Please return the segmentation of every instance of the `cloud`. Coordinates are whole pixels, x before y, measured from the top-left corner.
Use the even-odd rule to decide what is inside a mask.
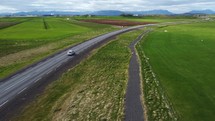
[[[191,0],[193,1],[185,0],[117,0],[119,1],[113,0],[0,0],[1,3],[0,8],[0,12],[5,12],[26,11],[36,11],[34,10],[43,11],[53,11],[51,10],[60,11],[86,11],[107,10],[113,10],[134,11],[140,11],[156,9],[166,9],[177,13],[186,12],[195,9],[215,9],[215,2],[211,2],[211,0]]]
[[[0,5],[0,11],[3,13],[7,13],[8,11],[13,12],[17,11],[17,9],[11,7],[5,6]]]

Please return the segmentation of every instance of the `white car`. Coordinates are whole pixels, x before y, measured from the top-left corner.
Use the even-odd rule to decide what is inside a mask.
[[[69,51],[68,49],[67,55],[70,56],[75,55],[75,51],[71,49]]]

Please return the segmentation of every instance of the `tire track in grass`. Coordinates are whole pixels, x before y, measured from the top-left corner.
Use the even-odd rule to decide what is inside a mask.
[[[45,20],[45,18],[43,18],[44,29],[48,30],[49,29],[49,25],[48,24]]]

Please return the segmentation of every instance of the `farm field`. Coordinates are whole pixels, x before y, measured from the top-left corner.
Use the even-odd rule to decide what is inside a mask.
[[[145,38],[144,41],[141,41],[138,46],[138,53],[142,53],[144,51],[146,57],[142,54],[140,54],[142,66],[145,66],[144,60],[147,59],[150,64],[152,69],[156,76],[156,80],[159,80],[160,85],[166,94],[169,100],[172,104],[178,116],[180,121],[210,121],[215,119],[215,81],[214,83],[215,78],[214,74],[215,70],[215,47],[214,49],[215,41],[215,33],[214,35],[215,22],[209,22],[207,23],[197,23],[185,25],[170,26],[156,29]],[[147,98],[146,101],[158,101],[162,98]],[[151,112],[148,112],[149,116],[152,119],[156,117],[153,113],[152,109]],[[149,85],[147,81],[143,81],[145,85]],[[147,89],[151,87],[144,86],[144,89]],[[166,108],[163,108],[164,113]],[[149,93],[143,92],[147,95]],[[145,75],[143,72],[143,78]],[[149,76],[148,79],[152,79]],[[157,86],[151,86],[154,88]]]
[[[92,55],[77,66],[67,72],[59,79],[48,87],[42,95],[38,97],[36,101],[32,102],[16,120],[21,120],[19,121],[28,120],[69,120],[73,119],[76,120],[122,120],[124,117],[124,99],[125,91],[127,86],[128,74],[128,69],[131,53],[128,47],[128,45],[143,31],[139,30],[140,31],[131,32],[121,35],[115,40],[112,41],[100,48],[94,51]]]
[[[28,18],[9,18],[11,19],[5,18],[0,18],[0,31],[2,29],[16,25],[26,21],[31,20]]]
[[[135,22],[141,23],[142,21],[143,25],[145,23],[155,23],[168,22],[183,21],[191,21],[196,19],[195,17],[191,17],[177,16],[178,17],[171,16],[173,17],[165,16],[152,16],[136,17],[131,17],[115,16],[106,16],[86,17],[83,16],[79,17],[73,17],[77,20],[117,20],[124,21],[122,20],[126,21]]]
[[[124,20],[110,20],[106,19],[108,20],[104,19],[91,19],[89,20],[82,20],[80,21],[87,22],[96,23],[103,24],[107,24],[119,26],[128,26],[143,25],[148,24],[152,24],[155,22],[139,22]]]
[[[86,40],[105,33],[118,29],[108,25],[94,24],[87,24],[83,22],[80,22],[72,20],[66,20],[66,18],[55,18],[49,17],[51,18],[44,18],[46,19],[40,18],[1,18],[0,21],[13,21],[11,22],[18,21],[25,21],[21,23],[10,27],[0,29],[0,60],[1,58],[0,67],[0,78],[6,77],[8,75],[20,69],[49,55],[66,47],[82,42]],[[46,24],[44,24],[44,20],[45,22]]]
[[[32,20],[28,21],[12,27],[6,29],[0,30],[0,39],[3,40],[27,40],[32,39],[30,40],[43,39],[55,39],[60,38],[74,34],[83,32],[88,30],[89,28],[84,27],[72,24],[66,23],[68,22],[61,21],[55,18],[33,18]]]
[[[0,30],[0,44],[5,46],[1,46],[1,50],[0,57],[8,54],[22,50],[31,48],[45,44],[64,38],[75,35],[91,31],[96,29],[95,25],[90,27],[86,27],[81,25],[76,24],[78,23],[67,22],[63,19],[57,18],[33,18],[30,20],[22,23],[18,25],[3,29]],[[96,25],[99,26],[102,30],[102,28],[106,28],[109,26],[101,25]],[[6,50],[8,51],[3,51]]]

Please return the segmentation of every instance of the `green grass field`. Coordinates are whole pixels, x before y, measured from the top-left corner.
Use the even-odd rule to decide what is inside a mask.
[[[181,121],[211,121],[215,119],[215,82],[215,78],[214,74],[215,70],[215,47],[215,36],[214,32],[215,24],[214,22],[210,22],[206,23],[196,23],[188,25],[183,25],[171,26],[157,29],[148,36],[145,40],[140,43],[139,53],[141,53],[143,49],[148,59],[151,66],[162,86],[164,91],[167,95],[169,100],[172,104],[178,115]],[[142,61],[145,59],[141,56]]]
[[[50,28],[46,29],[44,27],[43,19],[41,18],[34,18],[33,20],[27,21],[17,25],[7,28],[0,30],[0,45],[2,45],[0,48],[0,57],[8,54],[23,50],[32,48],[43,45],[49,43],[54,41],[52,40],[57,40],[70,36],[81,33],[90,31],[91,29],[86,27],[80,26],[51,18],[49,18],[45,19],[49,27]]]
[[[29,21],[25,22],[24,22],[16,26],[11,27],[6,29],[0,30],[0,39],[3,40],[26,40],[51,39],[61,38],[66,36],[70,36],[75,34],[84,32],[89,31],[89,28],[84,27],[58,20],[59,19],[51,18],[44,18],[45,22],[49,25],[48,29],[45,29],[44,27],[43,18],[35,18]]]
[[[127,86],[129,61],[131,56],[131,53],[128,46],[142,31],[137,31],[135,32],[131,32],[127,34],[120,35],[120,37],[101,48],[94,51],[93,55],[74,68],[65,73],[61,78],[49,86],[46,90],[43,95],[39,96],[38,99],[27,107],[20,117],[15,118],[20,121],[27,120],[68,120],[122,120],[124,116],[124,101],[125,91]]]
[[[0,30],[0,60],[1,58],[0,65],[0,78],[5,77],[14,72],[22,68],[47,56],[66,47],[79,43],[94,37],[117,29],[110,26],[109,25],[91,24],[90,25],[85,23],[72,20],[69,21],[64,18],[54,18],[50,17],[43,20],[43,18],[1,18],[0,21],[8,22],[22,21],[22,23],[6,28]],[[44,20],[47,27],[46,29],[44,25]]]
[[[98,30],[98,26],[100,29],[109,27],[104,25],[103,25],[85,26],[77,24],[77,22],[68,22],[66,21],[62,18],[44,18],[43,22],[43,18],[31,18],[31,20],[22,23],[8,28],[2,29],[0,31],[0,45],[2,45],[0,48],[0,57],[5,55],[19,51],[26,49],[32,48],[55,41],[53,40],[60,40],[60,39],[79,34],[95,30]],[[44,24],[44,20],[47,25],[49,27],[46,29],[44,25]]]

